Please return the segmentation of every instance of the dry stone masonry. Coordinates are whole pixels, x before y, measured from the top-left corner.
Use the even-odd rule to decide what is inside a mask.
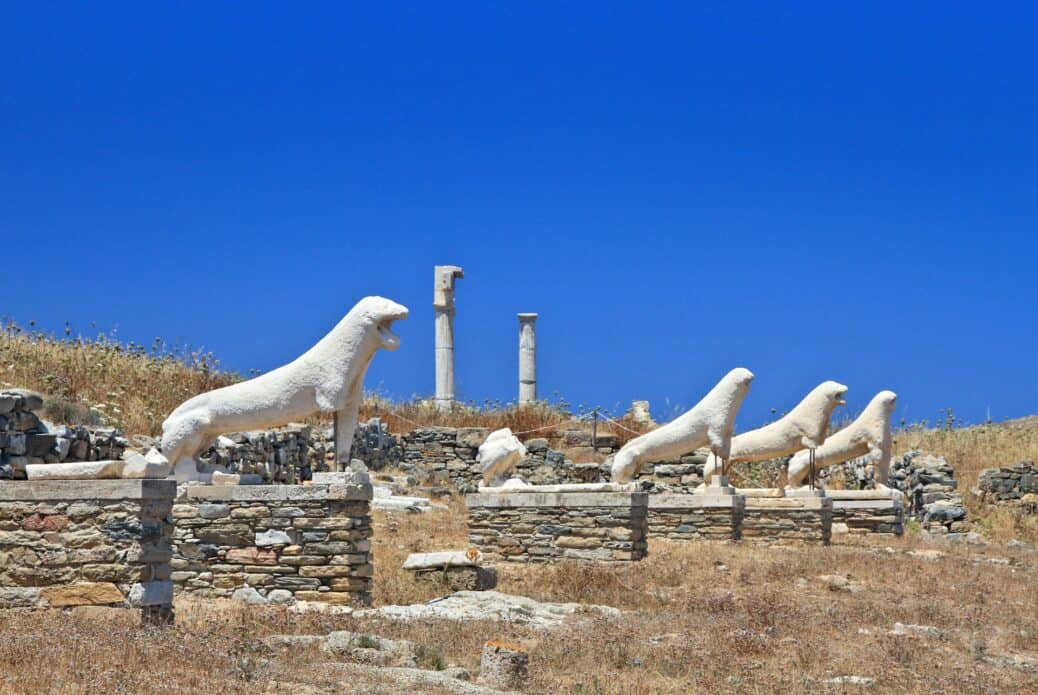
[[[944,458],[912,451],[893,461],[890,484],[904,493],[908,501],[909,510],[919,521],[923,529],[932,534],[967,534],[971,528],[952,467]]]
[[[371,602],[372,574],[370,501],[373,493],[369,484],[298,486],[189,486],[172,510],[176,525],[172,578],[180,591],[204,596],[230,597],[238,590],[249,586],[267,600],[278,602],[300,600],[339,604],[367,605]]]
[[[649,496],[648,528],[650,537],[666,538],[672,540],[707,540],[722,541],[739,540],[741,536],[742,519],[745,507],[745,497],[738,495],[728,495],[722,496],[663,493]]]
[[[647,525],[648,497],[647,493],[589,492],[516,492],[512,493],[477,493],[466,496],[470,543],[483,553],[485,560],[524,563],[551,562],[566,559],[605,562],[628,562],[641,560],[647,553]]]
[[[742,520],[741,537],[743,541],[762,542],[779,542],[794,541],[826,545],[830,544],[833,502],[831,498],[823,496],[787,497],[759,497],[747,496]]]
[[[1033,461],[1021,461],[1011,467],[985,469],[981,474],[974,494],[985,504],[1004,505],[1015,507],[1032,514],[1038,514],[1038,468]]]
[[[326,470],[326,456],[335,449],[329,432],[325,437],[314,436],[311,427],[303,425],[292,425],[281,428],[257,432],[234,433],[218,437],[213,447],[198,456],[200,463],[210,466],[219,465],[225,467],[230,473],[259,474],[265,482],[291,484],[310,479],[314,471]]]
[[[145,621],[164,622],[172,619],[171,544],[172,526],[171,511],[176,490],[175,482],[162,480],[123,480],[115,481],[22,481],[0,483],[0,608],[32,608],[101,605],[141,608]]]
[[[402,461],[399,468],[425,481],[443,485],[452,485],[463,493],[476,491],[482,476],[482,467],[477,461],[478,448],[492,431],[487,428],[461,428],[430,427],[416,429],[402,436]],[[520,477],[531,484],[540,485],[587,482],[596,482],[602,478],[602,468],[598,463],[576,464],[559,451],[550,449],[546,439],[535,438],[525,441],[528,456],[517,465],[512,474]],[[570,433],[564,433],[563,441],[586,442],[590,450],[591,433],[579,432],[566,439]],[[616,441],[616,436],[603,437],[602,453],[611,452]]]
[[[51,427],[36,414],[43,409],[44,399],[40,394],[22,389],[0,390],[0,479],[25,480],[27,465],[35,464],[119,459],[129,444],[120,430],[113,428],[89,428],[82,426],[65,426]]]

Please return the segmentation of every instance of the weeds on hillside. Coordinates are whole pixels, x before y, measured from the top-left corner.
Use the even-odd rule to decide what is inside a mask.
[[[158,337],[149,346],[119,342],[115,332],[101,332],[92,338],[76,334],[68,322],[62,338],[36,330],[32,321],[26,330],[8,319],[0,329],[0,384],[4,387],[23,387],[43,392],[48,398],[46,416],[53,421],[69,424],[103,424],[119,427],[130,433],[157,435],[162,420],[181,402],[194,395],[239,381],[238,375],[221,371],[213,354],[183,346],[171,346]]]

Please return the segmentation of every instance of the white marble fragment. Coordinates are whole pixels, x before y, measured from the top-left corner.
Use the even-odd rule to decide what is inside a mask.
[[[26,472],[28,480],[80,480],[103,479],[119,479],[126,464],[124,461],[109,460],[107,461],[77,462],[46,464],[26,464]]]
[[[142,607],[156,605],[168,605],[173,603],[173,581],[166,580],[138,583],[133,584],[128,595],[128,601],[131,607]]]
[[[405,621],[414,620],[441,619],[464,621],[473,620],[494,620],[525,624],[537,629],[550,629],[558,626],[568,619],[580,615],[599,618],[615,619],[620,616],[620,610],[609,606],[569,603],[543,603],[527,597],[492,591],[462,591],[423,604],[382,606],[378,608],[353,611],[356,617],[379,617]]]
[[[223,473],[219,471],[214,471],[211,475],[211,484],[215,486],[236,486],[240,484],[241,480],[241,476],[238,474]]]
[[[434,569],[446,567],[471,567],[478,566],[482,561],[482,553],[473,549],[466,551],[447,551],[424,553],[413,553],[408,556],[403,565],[404,570]]]
[[[130,479],[153,478],[164,478],[168,476],[171,468],[165,457],[153,447],[145,456],[135,451],[128,450],[122,455],[125,462],[121,477]]]
[[[477,461],[481,464],[482,476],[482,485],[487,486],[498,485],[506,479],[508,475],[527,455],[527,450],[520,440],[514,436],[510,428],[503,428],[490,433],[478,450]]]
[[[255,589],[249,586],[245,586],[235,590],[231,596],[231,600],[244,603],[251,605],[265,605],[269,603],[268,599],[263,596]]]
[[[296,600],[292,592],[285,589],[275,589],[268,592],[267,598],[270,603],[276,605],[290,605],[294,604]]]

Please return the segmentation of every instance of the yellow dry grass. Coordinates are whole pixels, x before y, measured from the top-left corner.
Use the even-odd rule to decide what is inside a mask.
[[[1007,467],[1024,460],[1038,460],[1038,422],[1025,421],[954,428],[931,428],[909,427],[898,432],[895,437],[895,451],[900,454],[914,449],[944,456],[954,469],[956,479],[970,518],[989,539],[1003,542],[1016,538],[1038,544],[1038,517],[1009,508],[999,508],[982,505],[972,492],[976,487],[980,473],[986,468]]]
[[[0,332],[0,386],[28,388],[47,395],[46,415],[52,420],[70,424],[89,423],[116,426],[131,434],[159,434],[161,422],[179,403],[196,394],[233,383],[239,376],[219,371],[217,362],[211,354],[183,348],[168,348],[159,338],[150,346],[122,344],[105,333],[89,339],[69,334],[64,340],[7,323]]]

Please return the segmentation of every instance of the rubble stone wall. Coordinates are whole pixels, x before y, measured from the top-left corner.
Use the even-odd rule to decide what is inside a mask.
[[[172,579],[179,591],[209,597],[230,597],[235,590],[248,586],[272,602],[289,602],[293,599],[340,604],[370,605],[373,570],[371,547],[372,530],[370,513],[371,485],[351,485],[189,486],[171,511],[175,522]]]
[[[432,427],[417,429],[400,436],[401,470],[434,484],[451,485],[464,493],[476,491],[481,479],[480,465],[477,461],[478,448],[492,431],[486,428],[457,428]],[[592,433],[585,430],[563,431],[558,438],[565,451],[550,448],[547,438],[535,438],[524,441],[529,455],[516,467],[515,475],[532,484],[541,485],[593,482],[608,482],[610,478],[609,466],[591,461],[595,457],[605,457],[620,450],[618,438],[611,434],[598,435],[592,442]],[[646,464],[640,472],[639,478],[650,492],[691,492],[703,482],[702,474],[707,452],[698,451],[679,459]]]
[[[72,607],[82,605],[106,605],[141,608],[147,620],[166,620],[172,617],[171,549],[172,527],[171,513],[177,484],[162,480],[108,480],[102,481],[7,481],[0,484],[0,608]]]
[[[120,430],[114,428],[74,426],[48,427],[37,414],[44,406],[43,396],[24,389],[0,390],[0,479],[26,480],[26,465],[72,461],[93,461],[120,458],[129,444]]]
[[[914,451],[892,461],[890,486],[900,490],[905,494],[908,506],[907,511],[918,520],[924,530],[932,534],[953,534],[968,533],[971,529],[953,468],[943,457]]]
[[[1033,461],[1022,461],[1010,467],[984,469],[980,475],[975,493],[984,504],[1005,505],[1020,508],[1027,512],[1038,514],[1038,468]]]
[[[601,562],[628,562],[641,560],[647,553],[647,525],[648,497],[647,493],[590,492],[564,493],[523,493],[471,494],[466,496],[470,543],[482,552],[486,561],[525,563],[552,562],[565,559]]]

